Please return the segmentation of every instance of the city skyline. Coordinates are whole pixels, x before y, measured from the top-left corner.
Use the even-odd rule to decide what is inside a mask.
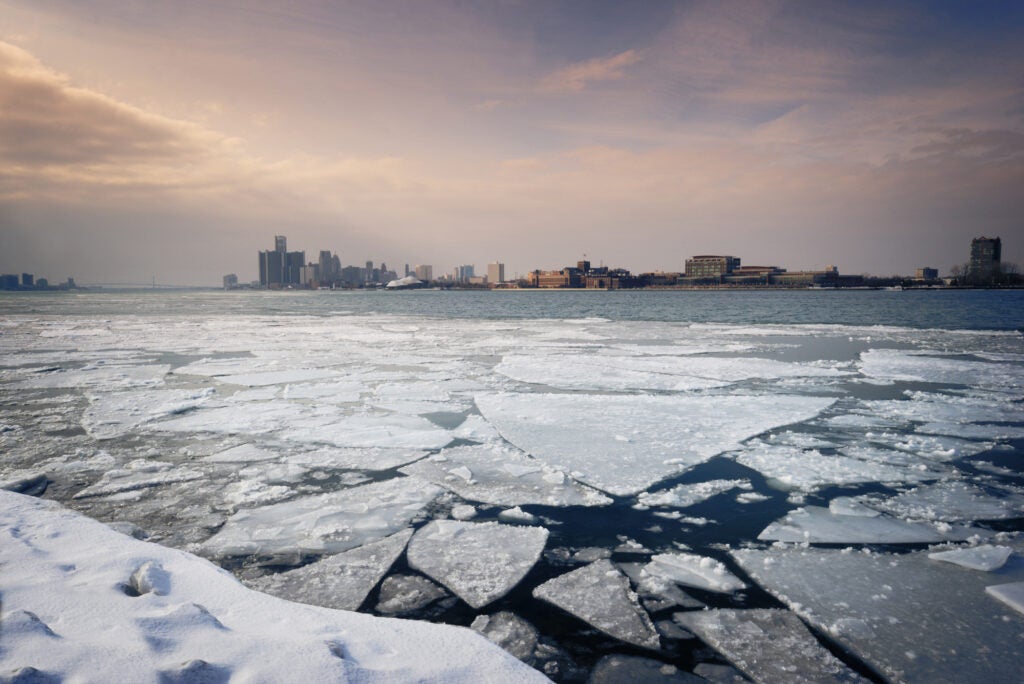
[[[681,270],[694,254],[738,254],[747,261],[810,270],[836,265],[842,273],[909,274],[928,265],[944,275],[967,260],[971,238],[1002,235],[1004,262],[1024,262],[1024,8],[1020,3],[803,3],[605,2],[422,3],[368,2],[223,5],[0,0],[0,272],[73,276],[78,281],[216,285],[231,271],[243,282],[258,279],[252,254],[267,249],[267,235],[286,235],[314,261],[318,250],[331,249],[347,263],[432,264],[436,275],[462,264],[504,263],[507,276],[574,263],[582,256],[636,272]]]

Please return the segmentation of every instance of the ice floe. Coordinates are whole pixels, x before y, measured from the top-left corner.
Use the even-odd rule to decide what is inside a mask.
[[[749,480],[739,479],[735,480],[716,480],[690,484],[679,485],[669,490],[662,490],[655,492],[642,493],[637,498],[638,504],[646,507],[659,506],[684,508],[701,503],[719,494],[738,488],[744,490],[750,490],[752,485]]]
[[[3,566],[3,671],[13,681],[226,681],[237,678],[260,681],[423,681],[470,682],[547,681],[542,675],[508,655],[470,629],[394,620],[286,602],[245,588],[224,571],[191,554],[136,540],[46,501],[0,491],[0,562]]]
[[[738,462],[763,474],[773,484],[783,490],[797,490],[809,492],[828,485],[845,485],[869,482],[896,483],[928,479],[930,473],[912,468],[907,468],[835,455],[825,455],[816,449],[806,450],[793,447],[762,444],[738,453],[735,457]]]
[[[814,684],[826,682],[867,682],[824,648],[795,614],[783,610],[761,609],[735,610],[718,608],[717,610],[677,613],[674,620],[695,634],[756,682],[778,682]]]
[[[989,572],[996,570],[1004,566],[1013,553],[1012,549],[1006,546],[982,545],[978,546],[931,552],[928,556],[931,559],[955,564],[967,568]]]
[[[511,612],[501,611],[490,615],[480,615],[471,623],[471,628],[485,636],[489,640],[496,644],[511,655],[524,662],[532,664],[535,659],[535,653],[538,643],[539,633],[530,623]]]
[[[924,382],[999,388],[1019,388],[1024,386],[1024,367],[1018,364],[968,360],[935,352],[915,350],[871,349],[861,354],[860,369],[863,374],[872,378],[888,381]]]
[[[338,553],[391,535],[407,527],[442,490],[417,478],[398,478],[328,493],[300,498],[260,508],[241,510],[230,517],[221,529],[201,546],[202,553],[213,557],[245,556],[250,555],[280,556],[307,553]]]
[[[1024,563],[1008,564],[995,572],[980,572],[928,559],[928,551],[894,554],[792,547],[763,550],[738,550],[731,553],[752,578],[819,629],[826,632],[891,680],[912,682],[985,681],[1012,681],[1020,671],[1021,636],[1024,631],[1024,617],[985,596],[988,586],[1024,580]],[[1019,553],[1021,541],[1008,544]]]
[[[889,498],[875,496],[865,497],[864,501],[869,506],[901,518],[948,522],[1003,519],[1024,517],[1024,491],[1017,488],[992,486],[984,487],[979,484],[959,481],[945,481],[918,487]]]
[[[614,495],[634,495],[668,476],[682,472],[722,452],[737,448],[741,441],[773,427],[808,420],[832,404],[833,399],[803,396],[775,395],[770,403],[758,396],[729,395],[725,396],[611,396],[550,394],[486,394],[475,397],[478,408],[509,442],[553,467],[566,470],[576,479]]]
[[[548,531],[542,528],[505,525],[496,522],[478,523],[435,519],[419,530],[409,544],[407,554],[408,564],[444,585],[474,608],[481,608],[504,596],[515,587],[537,562],[547,541]]]
[[[117,494],[165,485],[203,479],[204,473],[196,469],[176,467],[172,463],[143,459],[136,459],[119,468],[105,471],[99,481],[81,490],[74,495],[76,499]]]
[[[378,603],[375,608],[376,612],[387,615],[403,615],[423,609],[448,595],[442,588],[424,577],[413,575],[391,575],[385,579],[381,586]]]
[[[438,454],[402,468],[401,472],[420,477],[451,490],[464,499],[502,506],[517,506],[527,504],[558,506],[580,505],[585,506],[599,506],[611,503],[611,499],[592,489],[578,484],[564,472],[506,445],[494,444],[482,446],[463,446],[443,450]]]
[[[671,581],[686,586],[715,592],[730,593],[745,588],[745,583],[727,570],[723,563],[711,558],[689,553],[666,553],[654,555],[642,571],[643,575]]]
[[[982,538],[991,536],[990,532],[977,528],[942,523],[910,522],[886,516],[871,517],[860,514],[836,514],[825,507],[808,506],[791,511],[783,518],[770,524],[758,536],[759,540],[769,541],[848,544],[852,543],[875,544],[932,543],[943,541],[961,541],[976,537]]]
[[[599,560],[590,564],[554,578],[535,588],[532,595],[556,606],[577,617],[616,639],[645,648],[658,649],[660,641],[657,631],[644,610],[639,606],[636,594],[630,589],[628,579],[608,560]]]
[[[281,573],[267,575],[248,582],[251,588],[285,599],[302,603],[343,610],[356,610],[391,567],[404,550],[413,530],[406,529],[383,539],[345,552],[329,556],[308,565]]]
[[[89,394],[90,404],[83,413],[81,423],[88,433],[98,439],[109,439],[130,433],[144,424],[153,420],[184,413],[203,404],[214,395],[212,387],[198,390],[145,390]]]

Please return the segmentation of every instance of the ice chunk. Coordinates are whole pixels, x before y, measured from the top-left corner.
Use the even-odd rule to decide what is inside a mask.
[[[163,364],[145,365],[122,364],[94,363],[78,369],[61,369],[43,374],[37,373],[26,379],[14,384],[15,388],[28,389],[55,388],[99,388],[105,391],[146,387],[158,387],[164,385],[164,379],[171,367]]]
[[[307,420],[296,420],[283,431],[283,439],[301,443],[328,444],[340,447],[391,447],[411,449],[438,449],[448,444],[452,439],[450,434],[422,417],[409,415],[364,413],[327,421],[319,419]]]
[[[627,682],[650,684],[700,684],[706,681],[699,676],[680,670],[676,666],[651,659],[624,655],[615,654],[605,656],[595,665],[587,684],[621,684]]]
[[[204,560],[178,550],[138,541],[47,501],[0,491],[0,565],[3,569],[3,672],[32,681],[224,681],[237,679],[268,682],[371,681],[433,681],[437,682],[548,681],[542,676],[469,630],[419,622],[390,620],[287,602],[243,587],[234,577]],[[169,578],[165,594],[129,598],[119,589],[136,569],[147,562],[159,565]]]
[[[979,485],[960,481],[947,481],[918,487],[888,499],[870,498],[871,507],[905,518],[952,522],[961,521],[1008,519],[1024,516],[1024,492],[1017,488],[993,486],[987,490]]]
[[[184,467],[177,467],[170,463],[143,459],[136,459],[126,464],[123,468],[110,470],[104,473],[99,481],[79,491],[73,498],[77,499],[115,494],[145,489],[170,484],[192,481],[202,479],[205,474],[201,471]]]
[[[282,460],[286,462],[305,466],[310,468],[331,469],[353,469],[371,471],[385,471],[421,459],[430,452],[418,449],[373,447],[349,448],[325,447],[303,452],[291,453]]]
[[[127,434],[150,421],[186,412],[201,405],[210,399],[214,393],[213,389],[207,388],[200,390],[140,390],[89,395],[90,404],[83,413],[81,421],[83,426],[90,435],[97,439],[108,439]]]
[[[674,619],[699,637],[756,682],[778,682],[815,684],[825,682],[867,682],[822,647],[796,614],[783,610],[763,609],[740,610],[718,609],[718,610],[677,613]]]
[[[567,506],[572,505],[597,506],[611,503],[611,499],[592,489],[575,483],[561,471],[528,456],[517,449],[498,444],[480,446],[465,446],[442,450],[440,454],[402,468],[401,472],[421,477],[449,489],[465,499],[501,506],[516,506],[526,504],[536,504],[552,506]],[[463,477],[468,472],[472,477]]]
[[[844,485],[869,482],[895,482],[918,481],[928,478],[928,474],[915,469],[898,467],[840,456],[824,455],[817,450],[803,450],[798,448],[763,444],[737,454],[736,459],[739,463],[758,471],[780,488],[810,492],[827,485]]]
[[[645,506],[667,506],[684,508],[701,503],[719,494],[736,488],[745,489],[751,489],[750,480],[738,479],[736,480],[718,480],[689,484],[682,484],[668,490],[640,494],[637,498],[640,505]]]
[[[861,354],[860,369],[865,376],[888,381],[926,382],[965,385],[977,387],[1018,388],[1024,385],[1024,367],[1017,364],[966,360],[936,353],[891,349],[871,349]]]
[[[501,437],[495,428],[480,415],[473,414],[468,416],[458,427],[451,431],[452,436],[456,438],[474,442],[485,443],[500,441]]]
[[[683,585],[715,592],[729,593],[743,589],[746,585],[728,570],[721,562],[711,558],[687,553],[667,553],[653,556],[651,560],[643,569],[642,574],[672,581]]]
[[[260,508],[240,511],[227,520],[223,528],[201,545],[202,553],[214,557],[241,556],[255,554],[279,556],[301,553],[338,553],[388,536],[406,527],[443,490],[416,477],[393,479],[329,493],[301,498]]]
[[[451,512],[451,517],[456,520],[465,521],[471,520],[473,518],[477,516],[477,511],[474,506],[466,504],[459,504],[452,507]]]
[[[509,523],[534,524],[538,523],[538,518],[530,513],[524,511],[518,506],[499,512],[498,517],[500,521]]]
[[[503,525],[495,522],[477,523],[435,519],[419,530],[410,543],[407,554],[409,565],[446,586],[473,608],[480,608],[502,597],[518,584],[540,558],[549,533],[544,528]]]
[[[357,610],[368,595],[401,554],[412,535],[412,530],[406,529],[388,537],[339,554],[332,555],[310,564],[290,571],[264,576],[247,583],[252,588],[288,600],[342,610]]]
[[[293,369],[277,370],[254,373],[247,373],[217,376],[217,380],[224,383],[253,387],[291,383],[298,383],[313,380],[322,380],[334,378],[341,374],[336,371],[321,368],[301,369],[303,368]]]
[[[895,681],[920,682],[950,681],[951,673],[956,681],[1013,681],[1018,680],[1024,617],[983,598],[987,585],[993,584],[994,574],[974,572],[950,564],[931,561],[926,551],[897,554],[792,547],[763,550],[738,550],[731,553],[752,578],[816,627],[831,634],[839,643]],[[1000,579],[1010,582],[1024,580],[1024,563],[996,571]],[[1021,541],[1008,544],[1019,552]]]
[[[1005,584],[987,586],[984,591],[1020,613],[1024,614],[1024,581],[1019,581]]]
[[[608,560],[600,560],[550,580],[534,589],[533,595],[566,611],[615,638],[644,648],[657,649],[660,643],[658,634],[647,614],[638,604],[636,594],[630,590],[627,578]]]
[[[393,575],[386,578],[382,584],[379,596],[379,601],[375,609],[379,613],[390,615],[403,615],[423,609],[432,603],[448,595],[443,589],[424,577],[409,575]]]
[[[538,631],[527,621],[508,611],[502,611],[489,615],[479,615],[471,624],[472,629],[482,634],[488,639],[521,661],[532,664],[535,659],[534,655],[538,642]]]
[[[614,495],[634,495],[669,475],[678,474],[722,452],[737,448],[742,440],[770,428],[809,419],[833,403],[832,399],[802,396],[774,395],[769,403],[761,396],[621,396],[538,394],[491,394],[476,396],[477,406],[507,440],[549,465],[571,472],[575,478]],[[620,435],[643,436],[627,443],[615,439]]]
[[[246,443],[216,453],[202,458],[203,461],[214,463],[246,463],[273,460],[279,457],[279,454],[259,447],[253,444]]]
[[[747,357],[679,356],[623,356],[604,354],[553,354],[549,355],[506,355],[495,371],[519,381],[564,389],[631,390],[662,390],[677,391],[713,388],[752,378],[771,379],[802,377],[834,377],[844,374],[834,368]]]
[[[945,540],[962,541],[974,536],[985,537],[991,536],[990,532],[977,528],[903,521],[885,516],[868,517],[858,513],[853,515],[833,514],[829,509],[812,506],[808,506],[788,513],[784,518],[769,525],[758,535],[758,539],[770,541],[849,544],[847,543],[934,543]]]
[[[991,572],[1003,567],[1013,552],[1011,548],[1004,546],[982,545],[978,546],[929,553],[928,557],[933,560],[944,561],[972,569]]]

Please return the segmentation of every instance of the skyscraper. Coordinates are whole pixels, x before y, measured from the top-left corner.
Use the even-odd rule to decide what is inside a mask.
[[[487,267],[487,283],[495,285],[504,282],[505,278],[504,269],[504,264],[499,262],[492,263],[489,263]]]
[[[275,243],[275,251],[282,252],[282,253],[287,252],[287,241],[286,236],[280,235],[274,237]]]
[[[983,236],[972,239],[969,269],[969,277],[972,282],[979,283],[990,283],[994,281],[1001,271],[1001,241],[1000,237],[988,238]]]

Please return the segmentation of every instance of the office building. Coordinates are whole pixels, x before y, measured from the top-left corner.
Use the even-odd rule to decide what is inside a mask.
[[[415,277],[424,282],[430,282],[433,280],[432,269],[432,265],[416,265],[414,268]]]
[[[238,287],[238,278],[236,274],[233,273],[223,276],[223,286],[225,290],[233,289]]]
[[[915,279],[925,281],[938,279],[938,269],[927,267],[924,267],[916,269]]]
[[[969,277],[972,282],[979,283],[989,283],[995,280],[1001,270],[1001,241],[1000,237],[988,238],[983,236],[972,239],[969,266]]]
[[[740,258],[732,256],[710,255],[698,255],[686,260],[685,265],[686,278],[713,278],[717,279],[730,274],[742,264]]]
[[[504,263],[495,262],[487,264],[487,282],[493,285],[497,285],[505,281]]]

